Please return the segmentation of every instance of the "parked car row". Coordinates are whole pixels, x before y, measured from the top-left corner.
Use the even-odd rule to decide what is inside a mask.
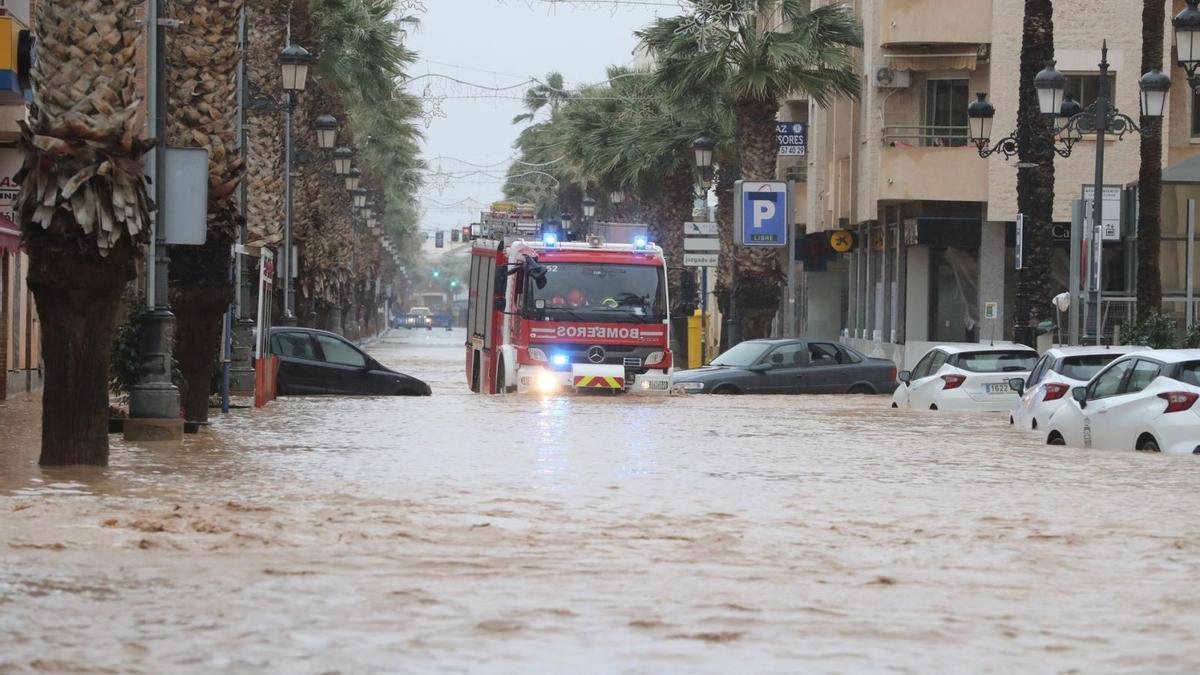
[[[899,385],[893,396],[893,408],[1008,412],[1013,427],[1037,434],[1049,444],[1104,449],[1129,449],[1200,455],[1200,350],[1156,350],[1133,346],[1101,346],[1054,348],[1039,356],[1036,351],[1020,346],[944,346],[930,349],[911,371],[898,372]]]

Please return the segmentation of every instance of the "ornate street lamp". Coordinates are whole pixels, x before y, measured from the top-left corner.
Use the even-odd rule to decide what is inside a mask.
[[[615,205],[619,205],[623,203],[625,196],[623,191],[619,189],[610,192],[610,202]]]
[[[334,148],[339,127],[337,119],[331,115],[321,115],[315,120],[314,125],[317,137],[318,147],[322,149],[330,149]]]
[[[358,189],[362,173],[358,168],[352,167],[345,176],[345,186],[348,191],[353,191]]]
[[[360,209],[365,208],[368,194],[368,190],[364,188],[357,188],[352,191],[353,205],[356,209]]]
[[[705,135],[694,140],[692,145],[694,153],[694,158],[696,167],[702,170],[712,168],[715,142],[711,137]]]
[[[348,147],[343,146],[336,149],[333,154],[335,173],[340,176],[345,176],[349,175],[354,155],[354,152]]]
[[[583,214],[586,219],[590,219],[594,217],[596,208],[596,201],[589,196],[585,196],[582,201],[582,206]]]
[[[1018,129],[989,147],[992,118],[995,111],[982,92],[967,108],[970,137],[982,158],[998,153],[1006,159],[1028,152],[1043,155],[1052,150],[1063,158],[1069,157],[1074,146],[1085,134],[1094,134],[1096,159],[1092,221],[1093,232],[1084,234],[1092,241],[1099,239],[1102,221],[1104,160],[1106,135],[1110,133],[1121,139],[1126,133],[1137,132],[1147,136],[1159,133],[1154,128],[1141,129],[1130,116],[1120,112],[1110,101],[1106,41],[1102,44],[1096,102],[1086,109],[1065,92],[1065,77],[1055,69],[1053,62],[1035,76],[1034,85],[1038,93],[1040,111],[1047,120],[1048,130],[1043,134],[1020,123]],[[1196,8],[1200,0],[1188,0],[1188,8],[1173,19],[1180,48],[1180,64],[1189,71],[1189,83],[1200,61],[1185,61],[1185,48],[1189,60],[1200,56],[1200,11]],[[1150,70],[1139,79],[1141,114],[1150,119],[1161,119],[1165,109],[1171,79],[1158,70]],[[1099,345],[1102,337],[1101,289],[1092,289],[1096,309],[1096,340]]]
[[[300,45],[289,45],[281,51],[278,60],[282,73],[282,84],[285,91],[295,93],[302,92],[305,88],[309,66],[313,61],[312,55]]]
[[[1174,31],[1176,48],[1178,59],[1177,63],[1185,70],[1190,85],[1196,90],[1198,84],[1196,74],[1197,70],[1200,65],[1200,10],[1198,6],[1200,0],[1187,0],[1187,6],[1171,20]]]

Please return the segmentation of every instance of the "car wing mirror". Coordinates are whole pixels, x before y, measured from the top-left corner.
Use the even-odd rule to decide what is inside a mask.
[[[1088,395],[1087,388],[1083,386],[1077,386],[1070,391],[1073,398],[1079,405],[1081,409],[1086,407]]]
[[[897,380],[902,383],[906,384],[910,383],[911,379],[911,371],[906,370],[902,370],[897,373]]]
[[[761,373],[771,369],[771,363],[760,363],[749,367],[748,371]]]
[[[1008,381],[1009,387],[1019,395],[1023,395],[1025,387],[1025,378],[1010,378]]]

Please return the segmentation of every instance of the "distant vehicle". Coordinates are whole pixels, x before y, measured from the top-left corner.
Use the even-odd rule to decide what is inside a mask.
[[[407,329],[419,328],[423,327],[432,331],[433,323],[433,316],[431,310],[427,307],[413,307],[409,311],[403,318],[403,324]]]
[[[280,359],[276,391],[281,395],[331,394],[346,395],[393,395],[426,396],[432,394],[429,385],[419,379],[390,370],[340,336],[329,332],[306,328],[290,327],[278,327],[271,330],[271,353]]]
[[[869,357],[836,343],[803,339],[780,339],[776,340],[751,340],[740,343],[715,358],[710,365],[701,368],[675,372],[673,380],[675,390],[695,393],[732,394],[866,394],[889,393],[896,388],[896,367],[891,361]]]
[[[1026,378],[1038,359],[1037,351],[1020,345],[1009,344],[996,346],[976,345],[940,345],[929,350],[911,371],[902,371],[897,375],[900,382],[894,393],[892,408],[1000,412],[1009,410],[1018,398],[1008,380],[1018,377]]]
[[[1177,454],[1200,454],[1200,407],[1195,405],[1200,396],[1200,349],[1135,352],[1116,359],[1084,386],[1071,389],[1071,402],[1061,407],[1048,421],[1045,431],[1048,444],[1103,449],[1130,449]]]
[[[1036,430],[1048,420],[1055,411],[1070,400],[1070,389],[1084,385],[1107,365],[1120,356],[1136,351],[1145,351],[1147,347],[1133,346],[1115,347],[1103,346],[1056,347],[1047,351],[1036,364],[1027,379],[1016,377],[1009,379],[1010,386],[1020,397],[1010,412],[1010,422],[1022,430]]]

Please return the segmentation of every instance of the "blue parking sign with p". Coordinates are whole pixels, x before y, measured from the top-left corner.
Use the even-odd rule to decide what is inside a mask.
[[[789,220],[787,192],[787,183],[777,182],[757,183],[743,182],[740,216],[741,226],[741,244],[747,246],[786,246],[788,239],[788,224]]]

